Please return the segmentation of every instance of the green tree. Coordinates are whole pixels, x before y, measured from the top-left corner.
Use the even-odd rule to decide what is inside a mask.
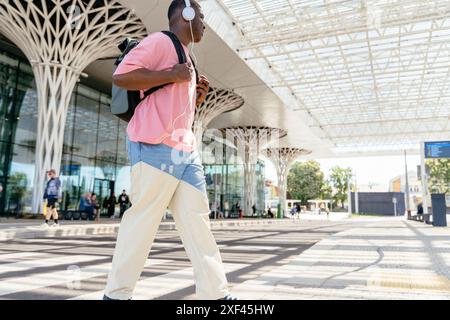
[[[326,200],[327,200],[332,198],[332,186],[329,180],[325,180],[321,188],[321,193],[320,198]]]
[[[344,208],[344,202],[347,201],[348,195],[348,180],[352,177],[352,172],[351,168],[343,168],[336,166],[331,169],[330,180],[332,184],[336,191],[335,195],[332,197],[335,203],[341,202],[341,207]]]
[[[426,159],[426,165],[429,169],[429,176],[428,183],[430,192],[435,193],[450,193],[450,159]]]
[[[320,198],[324,182],[324,175],[318,162],[314,161],[310,161],[302,163],[297,162],[290,169],[287,180],[287,188],[289,193],[293,199],[301,200],[302,204],[307,204],[308,200]]]

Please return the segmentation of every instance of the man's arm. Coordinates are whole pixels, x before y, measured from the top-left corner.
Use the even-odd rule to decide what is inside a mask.
[[[129,90],[143,90],[171,83],[177,83],[190,81],[193,76],[195,71],[189,63],[181,64],[175,65],[171,70],[157,71],[151,71],[143,68],[132,71],[128,73],[115,75],[113,77],[113,81],[116,86]]]

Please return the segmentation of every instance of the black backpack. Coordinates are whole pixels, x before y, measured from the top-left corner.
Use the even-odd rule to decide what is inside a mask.
[[[114,115],[127,122],[129,122],[133,116],[136,108],[143,100],[153,93],[169,84],[170,83],[151,88],[144,92],[144,97],[142,100],[140,96],[140,91],[133,91],[118,87],[113,84],[112,87],[112,94],[111,111]],[[115,63],[116,67],[121,63],[127,54],[139,44],[139,41],[126,38],[119,46],[119,49],[122,53]],[[187,59],[181,43],[174,33],[168,31],[161,31],[172,40],[178,56],[179,64],[183,64],[187,62]],[[198,83],[198,73],[192,58],[191,60],[195,69],[197,81]]]

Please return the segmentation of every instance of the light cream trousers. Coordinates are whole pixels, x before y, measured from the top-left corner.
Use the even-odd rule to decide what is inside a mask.
[[[209,220],[209,208],[207,195],[191,185],[149,165],[142,161],[132,167],[130,198],[132,205],[125,213],[121,222],[112,263],[112,268],[109,274],[105,291],[105,295],[112,299],[122,300],[131,298],[134,289],[146,262],[161,220],[167,208],[171,210],[178,231],[188,256],[193,266],[197,298],[203,300],[217,299],[225,297],[229,292],[221,257],[218,247],[210,229]]]

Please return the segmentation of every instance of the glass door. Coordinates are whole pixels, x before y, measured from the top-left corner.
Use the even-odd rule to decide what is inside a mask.
[[[110,196],[114,191],[114,184],[115,182],[110,180],[104,179],[97,179],[97,177],[94,181],[94,192],[97,196],[97,200],[100,207],[100,214],[103,215],[107,215],[106,209],[103,208],[103,203],[105,199],[105,198],[109,198]]]

